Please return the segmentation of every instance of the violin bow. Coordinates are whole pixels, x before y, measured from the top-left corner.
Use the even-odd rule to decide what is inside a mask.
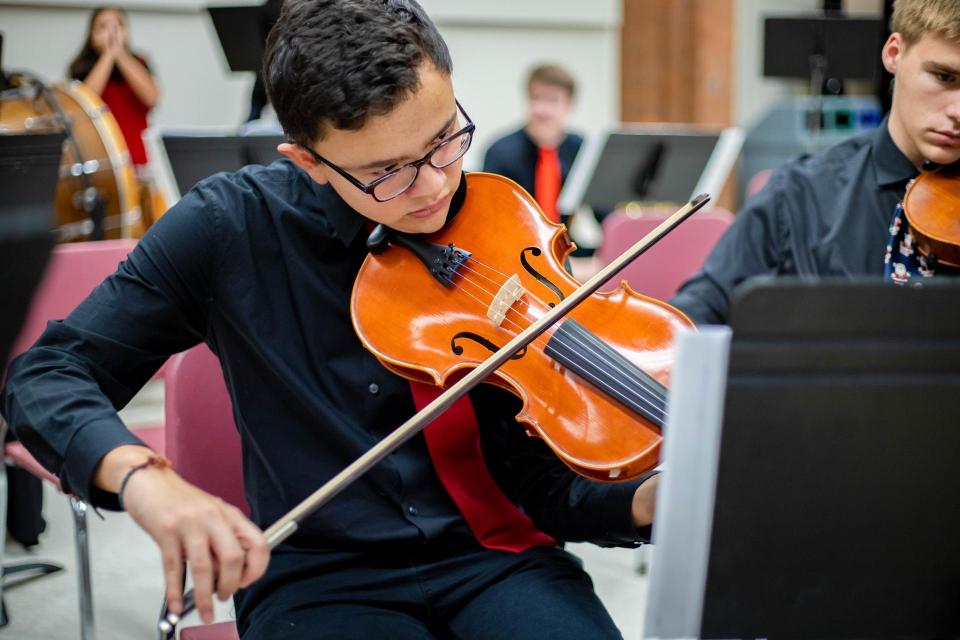
[[[429,404],[345,468],[264,531],[270,549],[274,548],[298,530],[299,524],[424,428],[464,395],[600,288],[606,282],[708,202],[710,198],[708,194],[700,194],[678,210],[541,317],[436,398]],[[163,612],[157,628],[170,639],[176,626],[182,618],[196,607],[192,590],[185,595],[182,614]]]

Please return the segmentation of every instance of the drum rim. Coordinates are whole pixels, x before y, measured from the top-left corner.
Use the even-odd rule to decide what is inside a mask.
[[[132,237],[131,232],[132,227],[142,215],[138,204],[134,203],[132,186],[135,185],[135,176],[129,151],[120,151],[115,140],[123,140],[123,135],[113,115],[99,97],[85,84],[77,79],[66,83],[55,85],[54,89],[59,88],[77,103],[94,125],[107,154],[111,167],[118,176],[117,185],[122,205],[120,213],[121,219],[121,237]]]

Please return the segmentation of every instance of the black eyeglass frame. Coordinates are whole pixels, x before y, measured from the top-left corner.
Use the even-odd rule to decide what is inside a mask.
[[[473,134],[476,128],[474,123],[457,99],[455,104],[467,121],[465,126],[453,134],[441,141],[426,154],[418,160],[404,164],[369,183],[364,183],[322,156],[308,146],[302,146],[319,163],[325,164],[363,192],[369,195],[379,202],[386,202],[398,197],[408,190],[418,179],[420,168],[432,159],[433,155],[441,148],[465,134],[470,134],[464,151],[457,158],[442,166],[431,164],[434,168],[442,169],[452,164],[464,156],[471,146]],[[385,199],[378,198],[374,192],[377,186],[393,177],[409,167],[413,167],[416,171],[410,183],[397,193]]]

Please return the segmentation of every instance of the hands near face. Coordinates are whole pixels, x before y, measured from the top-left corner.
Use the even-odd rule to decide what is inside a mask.
[[[118,17],[106,11],[103,16],[98,19],[92,38],[94,49],[102,56],[107,56],[111,59],[115,60],[126,52],[126,32]]]
[[[92,69],[83,80],[96,93],[102,95],[114,71],[118,70],[143,105],[149,109],[157,103],[159,92],[151,73],[144,63],[131,53],[128,47],[128,39],[126,25],[122,12],[112,9],[105,9],[96,14],[91,32],[91,44],[99,55],[99,59]]]

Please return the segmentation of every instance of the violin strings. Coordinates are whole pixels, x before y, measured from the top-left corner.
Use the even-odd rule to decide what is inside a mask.
[[[639,404],[647,407],[651,414],[662,422],[665,416],[665,410],[664,401],[656,396],[656,392],[648,390],[643,380],[637,380],[637,384],[642,389],[629,385],[626,381],[619,378],[613,377],[611,382],[620,387],[620,392]],[[464,293],[483,307],[488,306],[480,298],[463,288],[458,288]],[[462,281],[479,288],[486,294],[491,293],[469,278],[464,277]],[[522,326],[506,317],[505,322],[513,326],[519,331],[523,330]],[[604,352],[587,347],[602,360],[607,360]],[[537,338],[532,342],[543,350],[544,346]],[[644,396],[641,390],[647,390],[648,395]],[[616,368],[617,362],[609,362]],[[507,311],[518,313],[512,308]],[[582,345],[585,344],[577,340],[574,335],[574,339]]]
[[[472,261],[485,268],[490,270],[506,279],[508,276],[494,267],[479,261],[472,257],[471,258]],[[527,292],[533,300],[537,301],[539,304],[548,309],[550,307],[546,303],[530,292]],[[474,269],[473,271],[496,285],[496,282],[491,279],[484,276]],[[660,396],[665,402],[665,396],[657,391],[653,390],[651,392]],[[592,351],[596,354],[596,350],[591,350],[590,347],[582,342],[579,344]],[[528,308],[533,308],[526,300],[523,300],[524,304],[527,304]],[[626,373],[622,368],[621,371]],[[576,336],[572,337],[576,340]]]
[[[598,358],[606,365],[616,370],[623,376],[628,379],[636,376],[635,370],[621,365],[618,361],[609,357],[603,347],[610,348],[594,336],[594,340],[588,343],[581,340],[575,335],[566,336],[557,336],[559,345],[569,345],[565,337],[569,337],[588,353]],[[658,386],[652,386],[641,377],[634,380],[637,385],[645,392],[651,396],[658,405],[658,410],[665,405],[666,398],[655,378],[653,382]],[[493,267],[485,264],[471,257],[472,261],[506,278],[507,276]],[[499,288],[498,284],[493,280],[481,274],[475,269],[470,269]],[[548,307],[545,303],[530,292],[525,292],[533,299],[540,303],[544,307]],[[533,308],[528,301],[521,299],[528,308]],[[638,368],[634,368],[645,376],[650,376]]]
[[[495,296],[483,286],[473,281],[468,277],[465,276],[461,278],[461,282],[470,284],[479,289],[492,300]],[[489,308],[489,303],[464,289],[463,292],[477,302],[482,308]],[[521,324],[514,321],[505,315],[504,322],[510,324],[515,329],[517,333],[522,332],[524,328]],[[546,349],[547,341],[542,334],[530,343],[535,344],[541,348],[541,350]],[[516,310],[511,307],[507,310],[506,314],[513,313],[521,316],[522,318],[527,319]],[[459,283],[454,283],[454,286],[459,286]]]
[[[557,337],[559,344],[569,346],[566,338],[570,338],[591,355],[595,356],[606,365],[615,370],[627,379],[633,378],[636,384],[653,398],[654,408],[662,413],[666,400],[665,396],[656,388],[649,385],[647,381],[637,377],[636,372],[622,365],[618,360],[610,358],[604,350],[602,342],[598,339],[592,342],[586,342],[578,338],[576,334]],[[472,272],[491,283],[499,289],[499,285],[493,280],[474,269],[466,267]],[[521,298],[517,302],[522,302],[530,309],[534,309],[528,300]],[[629,386],[624,382],[623,387],[628,393],[633,391],[633,387]],[[496,272],[497,270],[478,261],[474,261],[478,264]],[[529,296],[546,307],[547,305],[528,292]],[[522,331],[521,325],[511,322],[515,326]],[[481,287],[485,293],[490,294],[485,288]],[[468,266],[464,262],[462,266]]]
[[[620,365],[614,360],[609,359],[604,351],[581,341],[574,334],[571,338],[592,355],[598,357],[605,364],[618,370],[620,374],[628,378],[633,377],[635,372]],[[658,403],[662,406],[666,404],[666,396],[659,388],[650,386],[645,380],[640,379],[635,382]],[[471,257],[470,260],[506,278],[507,276],[495,268],[485,264]],[[531,293],[527,292],[530,296],[544,307],[548,306],[541,300]],[[472,271],[496,285],[495,281],[480,274],[476,270]],[[566,342],[562,336],[558,338],[561,344]],[[524,300],[528,307],[532,309],[530,303]]]
[[[621,392],[649,408],[651,412],[662,420],[665,409],[665,398],[657,389],[651,388],[645,380],[636,377],[636,372],[628,370],[617,361],[610,358],[605,351],[581,340],[575,335],[568,336],[585,351],[610,368],[620,373],[622,377],[612,376],[612,382],[620,387]],[[478,288],[487,296],[496,297],[489,290],[465,274],[461,274],[462,280]],[[497,286],[495,281],[480,273],[475,269],[468,266],[467,270]],[[523,327],[506,316],[505,321],[522,332]],[[463,291],[482,306],[488,306],[479,298],[468,291]],[[506,313],[512,311],[525,320],[530,320],[511,306]],[[499,274],[497,270],[471,258],[470,260]],[[558,336],[561,345],[571,346],[563,336]],[[628,380],[622,378],[634,378],[635,386],[628,384]],[[520,298],[529,308],[533,309],[529,302]],[[527,292],[530,297],[545,305],[533,295]],[[537,344],[541,349],[545,348],[544,343]]]
[[[602,350],[596,349],[578,339],[575,335],[570,335],[573,340],[592,354],[601,362],[612,368],[619,369],[624,378],[613,376],[607,379],[607,383],[617,388],[619,392],[638,406],[646,407],[650,414],[662,423],[665,416],[665,399],[654,390],[650,388],[642,378],[633,378],[634,385],[629,384],[630,379],[636,372],[625,370],[614,360],[609,360],[606,354]],[[468,277],[464,277],[462,281],[479,288],[489,296],[490,292]],[[462,288],[462,292],[485,307],[483,300]],[[523,330],[523,326],[506,317],[504,322],[510,324],[519,331]],[[560,336],[558,338],[560,347],[566,347],[570,348],[569,341]],[[527,319],[516,310],[511,308],[508,312],[517,313],[522,318]],[[534,341],[543,350],[544,346],[538,339]]]

